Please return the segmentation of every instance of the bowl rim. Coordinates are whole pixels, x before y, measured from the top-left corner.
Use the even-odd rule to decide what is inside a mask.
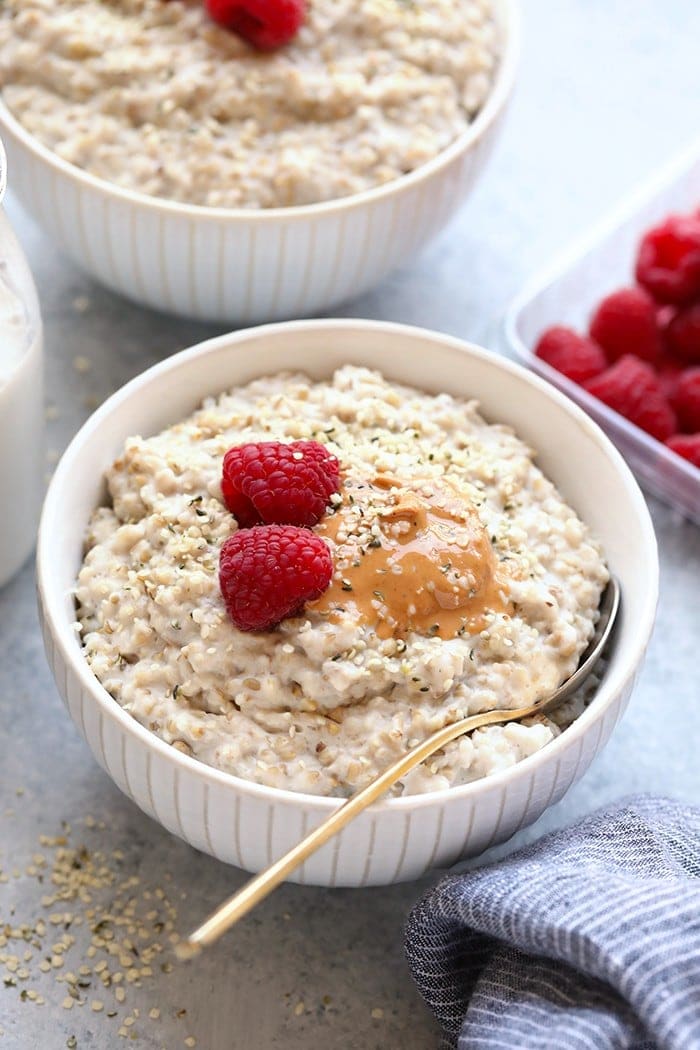
[[[498,30],[501,38],[502,48],[495,79],[485,102],[468,128],[436,156],[409,173],[379,186],[346,196],[310,204],[264,209],[215,207],[176,201],[131,190],[94,175],[63,159],[27,130],[11,112],[0,93],[0,132],[5,130],[23,145],[25,149],[56,174],[73,181],[99,195],[136,207],[146,208],[176,217],[207,221],[291,222],[346,212],[384,199],[419,185],[449,166],[453,161],[481,138],[502,113],[512,93],[520,48],[520,17],[518,0],[494,0]]]
[[[622,487],[635,510],[635,519],[644,548],[647,585],[644,604],[634,610],[637,628],[632,657],[613,679],[607,675],[586,710],[564,731],[544,747],[506,769],[456,787],[380,800],[368,808],[373,813],[413,810],[468,799],[534,773],[543,763],[555,762],[560,753],[576,742],[605,712],[635,676],[653,629],[658,596],[659,568],[656,538],[649,510],[636,480],[620,453],[598,425],[576,404],[547,382],[523,366],[465,340],[416,326],[355,318],[330,318],[274,323],[222,334],[183,350],[151,366],[118,389],[83,424],[64,451],[49,485],[41,516],[37,546],[37,589],[46,625],[68,671],[78,679],[83,693],[89,695],[105,716],[118,723],[120,729],[186,772],[193,773],[204,781],[247,794],[269,803],[301,806],[323,814],[339,806],[345,798],[309,794],[260,784],[215,768],[195,758],[182,754],[136,720],[110,695],[91,670],[76,642],[75,622],[64,615],[65,592],[49,585],[53,562],[51,548],[55,520],[62,518],[62,487],[73,472],[73,463],[86,443],[92,440],[104,421],[142,387],[157,383],[161,376],[224,349],[260,339],[285,339],[288,332],[322,330],[330,337],[338,331],[426,339],[485,362],[497,370],[513,376],[564,410],[590,441],[594,442],[616,467]]]

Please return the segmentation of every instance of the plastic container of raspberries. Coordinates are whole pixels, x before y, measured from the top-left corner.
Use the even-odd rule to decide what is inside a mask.
[[[534,349],[541,334],[554,325],[566,325],[585,335],[593,312],[603,298],[620,288],[634,286],[638,246],[643,235],[673,214],[697,212],[700,207],[700,140],[635,192],[594,230],[530,283],[512,302],[504,319],[503,334],[507,346],[520,361],[568,395],[599,423],[624,456],[643,488],[700,525],[700,468],[680,456],[534,354]]]

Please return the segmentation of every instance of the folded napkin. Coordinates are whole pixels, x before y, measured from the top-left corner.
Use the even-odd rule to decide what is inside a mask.
[[[406,952],[416,983],[445,1030],[445,1046],[466,1050],[700,1050],[700,809],[645,796],[628,799],[587,819],[575,827],[549,835],[497,864],[442,879],[415,907],[406,926]]]

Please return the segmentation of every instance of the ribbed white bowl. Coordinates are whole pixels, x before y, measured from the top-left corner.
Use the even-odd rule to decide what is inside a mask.
[[[385,186],[336,201],[308,206],[265,210],[225,209],[186,205],[131,192],[90,175],[62,160],[26,131],[0,100],[0,131],[8,156],[11,188],[53,239],[81,266],[103,284],[145,305],[192,318],[247,324],[319,313],[370,288],[438,233],[471,190],[492,149],[513,85],[517,53],[517,16],[514,0],[494,0],[502,44],[502,58],[491,94],[472,125],[450,147],[420,169]]]
[[[109,399],[84,425],[60,461],[45,502],[38,544],[38,580],[41,618],[49,661],[70,714],[101,765],[126,794],[170,831],[221,860],[255,872],[279,856],[339,803],[337,799],[314,797],[260,786],[217,771],[175,750],[136,722],[103,689],[85,662],[74,626],[75,610],[72,596],[88,517],[104,497],[103,473],[130,434],[149,435],[188,415],[204,397],[281,369],[298,368],[319,379],[347,362],[377,367],[389,377],[434,392],[446,391],[480,399],[487,418],[508,422],[538,451],[540,464],[602,540],[611,567],[622,583],[623,612],[609,666],[596,698],[582,716],[549,746],[508,770],[469,785],[435,793],[387,800],[372,807],[304,865],[297,881],[330,886],[362,886],[406,880],[480,852],[533,821],[564,794],[606,742],[626,704],[652,628],[657,598],[658,568],[655,538],[646,505],[627,465],[599,428],[572,401],[522,368],[455,339],[413,328],[362,321],[334,320],[270,326],[220,337],[174,356],[142,374]]]

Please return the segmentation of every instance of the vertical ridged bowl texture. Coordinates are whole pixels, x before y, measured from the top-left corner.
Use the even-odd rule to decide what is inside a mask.
[[[488,419],[510,423],[538,452],[538,462],[601,540],[611,568],[622,584],[622,613],[606,674],[591,705],[575,723],[548,746],[511,768],[468,785],[434,793],[386,800],[373,806],[308,861],[295,877],[298,882],[330,886],[368,886],[412,879],[435,867],[444,867],[508,838],[561,798],[603,748],[625,708],[652,629],[657,599],[658,563],[654,533],[644,499],[623,459],[598,427],[569,399],[524,369],[469,344],[421,329],[365,321],[329,320],[267,326],[220,337],[176,355],[144,373],[110,398],[84,425],[60,461],[46,499],[38,544],[38,580],[40,613],[47,654],[58,687],[70,715],[103,769],[142,810],[194,847],[246,870],[256,871],[277,858],[341,802],[269,788],[217,771],[175,750],[139,724],[102,688],[84,659],[75,625],[74,588],[83,553],[83,539],[90,515],[105,497],[104,472],[130,434],[152,434],[188,415],[204,397],[284,369],[299,369],[320,380],[347,362],[379,368],[388,378],[436,393],[442,391],[478,398]]]

